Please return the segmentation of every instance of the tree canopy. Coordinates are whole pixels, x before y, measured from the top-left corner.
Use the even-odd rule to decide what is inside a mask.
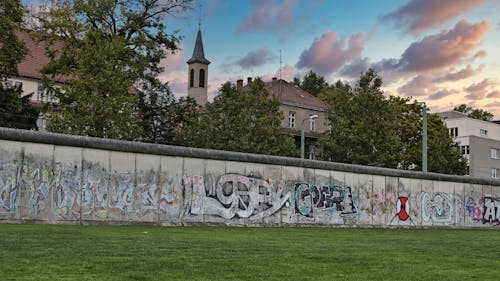
[[[312,71],[309,71],[304,77],[301,81],[299,78],[294,78],[293,83],[299,87],[303,90],[317,97],[318,96],[323,92],[329,88],[329,84],[328,83],[323,76],[320,75]]]
[[[278,98],[269,94],[261,80],[257,79],[250,86],[243,89],[237,89],[235,85],[228,82],[221,87],[217,96],[198,117],[186,123],[176,141],[185,145],[206,148],[253,153],[289,156],[298,156],[298,150],[292,137],[281,132],[281,124],[283,116]]]
[[[468,115],[468,117],[485,121],[490,121],[493,119],[494,115],[491,113],[482,109],[475,109],[465,104],[462,104],[453,108],[454,111],[456,111],[464,113]]]
[[[422,123],[420,115],[423,107],[421,103],[416,102],[410,103],[409,98],[392,97],[386,98],[381,90],[382,80],[373,69],[363,73],[354,88],[338,80],[324,96],[328,106],[326,113],[327,121],[331,124],[327,139],[320,142],[322,146],[325,156],[333,161],[348,163],[392,168],[415,169],[421,169],[422,137]],[[457,145],[450,136],[443,122],[435,115],[429,113],[428,124],[428,163],[429,171],[435,172],[457,174],[466,174],[466,162],[461,156]]]
[[[51,113],[53,121],[47,129],[58,132],[109,138],[128,139],[138,139],[142,133],[141,119],[137,112],[140,96],[137,92],[146,91],[159,85],[158,75],[163,69],[160,65],[160,61],[168,51],[172,52],[178,49],[179,37],[174,34],[168,34],[163,21],[166,16],[180,12],[191,7],[191,0],[145,0],[123,1],[97,0],[93,1],[77,0],[72,1],[60,0],[52,0],[51,6],[38,14],[39,24],[37,36],[48,43],[62,42],[62,47],[48,52],[52,61],[41,70],[46,76],[47,86],[55,92],[59,103]],[[51,77],[64,77],[68,82],[61,88],[51,87]]]
[[[17,38],[16,34],[23,22],[24,9],[19,0],[2,0],[0,3],[0,82],[6,78],[16,76],[18,75],[17,65],[27,53],[25,43]]]

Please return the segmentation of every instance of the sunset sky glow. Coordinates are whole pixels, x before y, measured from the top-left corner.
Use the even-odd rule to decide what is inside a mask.
[[[500,118],[500,0],[380,0],[376,1],[330,0],[200,0],[201,7],[165,20],[168,30],[182,36],[180,52],[170,55],[162,62],[166,69],[161,78],[169,83],[176,96],[187,95],[187,61],[191,56],[200,17],[206,58],[212,62],[209,67],[209,100],[213,98],[222,83],[248,77],[262,77],[265,81],[280,75],[280,49],[281,53],[281,78],[289,81],[296,77],[302,78],[309,70],[322,74],[330,83],[339,80],[353,82],[369,67],[373,68],[383,77],[385,94],[409,96],[427,103],[433,112],[448,110],[462,103],[494,113],[496,120]]]

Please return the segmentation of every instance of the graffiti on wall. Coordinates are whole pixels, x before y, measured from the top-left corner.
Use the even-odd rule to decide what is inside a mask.
[[[288,200],[290,196],[290,192],[285,192],[285,181],[264,180],[235,174],[227,174],[220,177],[216,184],[205,185],[203,176],[185,176],[183,180],[183,185],[186,190],[188,197],[186,209],[190,214],[197,215],[214,215],[229,219],[236,217],[254,220],[269,216],[278,211]]]
[[[49,189],[52,184],[53,178],[50,172],[40,167],[37,167],[33,169],[27,169],[27,173],[28,177],[24,180],[27,182],[28,190],[30,197],[30,203],[29,208],[33,216],[37,216],[41,215],[44,210],[49,207],[47,203],[49,199]]]
[[[424,222],[451,223],[459,223],[459,218],[460,198],[454,194],[450,194],[439,192],[433,194],[432,197],[429,193],[425,192],[420,194],[419,198],[421,217]]]
[[[9,163],[0,163],[0,211],[5,212],[14,212],[15,208],[16,201],[19,188],[18,183],[17,174],[15,166]]]
[[[76,166],[69,164],[58,164],[56,168],[55,183],[55,187],[53,193],[53,199],[54,211],[56,218],[63,219],[75,219],[79,217],[80,211],[80,177],[78,168]]]
[[[495,223],[500,226],[500,198],[496,197],[489,196],[485,196],[484,199],[484,208],[483,219],[483,223]]]
[[[108,176],[105,170],[98,165],[97,164],[85,163],[86,166],[83,172],[83,181],[81,199],[80,203],[82,215],[97,218],[103,218],[106,216],[109,197],[108,192]]]
[[[293,198],[291,200],[292,206],[294,206],[295,212],[306,217],[314,217],[314,212],[320,210],[332,213],[336,212],[342,216],[351,216],[357,213],[357,209],[353,201],[351,189],[350,187],[342,187],[329,185],[321,186],[317,186],[305,183],[297,183],[295,186],[295,190]]]
[[[482,222],[483,220],[483,212],[484,202],[482,197],[474,196],[467,196],[465,199],[465,205],[464,207],[466,216],[473,219],[471,220],[474,222]]]

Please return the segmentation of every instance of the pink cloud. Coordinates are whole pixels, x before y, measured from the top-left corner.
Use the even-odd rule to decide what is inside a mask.
[[[240,59],[234,63],[238,65],[243,69],[260,66],[265,64],[276,59],[276,55],[266,47],[264,47],[254,51],[252,51],[247,54]]]
[[[308,68],[323,75],[329,74],[337,70],[347,63],[359,57],[364,48],[365,35],[361,32],[352,35],[349,40],[343,39],[338,40],[336,32],[324,32],[320,39],[315,39],[310,48],[301,53],[299,60],[295,66],[298,68]]]
[[[484,78],[481,82],[472,84],[469,86],[464,88],[465,92],[470,93],[464,97],[470,100],[474,100],[483,99],[486,95],[489,88],[498,84],[495,80],[488,78]]]
[[[494,90],[492,91],[485,96],[488,98],[500,98],[500,90]]]
[[[489,21],[484,21],[474,24],[466,20],[462,20],[455,25],[453,29],[446,31],[442,31],[438,34],[425,37],[420,41],[411,44],[404,52],[401,59],[398,64],[398,67],[407,71],[425,71],[452,65],[459,63],[466,59],[473,50],[479,45],[481,37],[489,30]]]
[[[467,65],[467,67],[463,69],[456,72],[449,73],[441,77],[438,77],[432,81],[436,82],[457,81],[471,77],[479,73],[484,67],[484,65],[480,65],[477,69],[473,69],[471,65]]]
[[[244,17],[237,29],[238,32],[255,32],[264,30],[265,31],[277,31],[284,27],[288,27],[293,21],[292,11],[296,8],[298,4],[297,0],[255,0],[251,2],[252,8],[249,14]]]
[[[430,100],[436,100],[441,99],[448,96],[458,93],[459,93],[459,91],[452,89],[443,89],[441,90],[440,90],[434,94],[431,95],[427,98]]]
[[[436,27],[483,3],[486,1],[482,0],[441,0],[437,1],[431,0],[411,0],[405,5],[386,15],[382,16],[382,21],[393,21],[397,27],[415,34],[419,34],[425,30],[431,28]]]
[[[438,88],[434,85],[432,76],[423,74],[415,77],[404,85],[398,88],[398,92],[406,96],[413,97],[418,97],[427,96],[437,92]]]

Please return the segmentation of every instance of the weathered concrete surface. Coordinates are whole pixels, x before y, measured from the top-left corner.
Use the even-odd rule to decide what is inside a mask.
[[[144,223],[164,225],[182,225],[199,224],[244,226],[253,225],[321,225],[396,227],[497,227],[500,217],[500,181],[429,173],[423,173],[299,159],[130,142],[16,130],[0,128],[0,221],[7,222],[36,221],[50,223],[100,223],[117,224]]]

